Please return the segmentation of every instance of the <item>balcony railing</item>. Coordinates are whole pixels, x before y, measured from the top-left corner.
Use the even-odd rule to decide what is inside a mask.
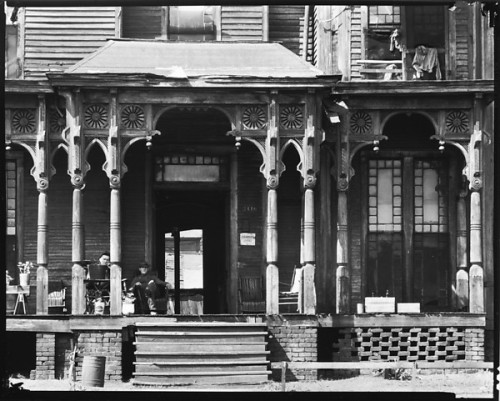
[[[363,59],[354,61],[355,65],[360,66],[359,72],[361,77],[352,79],[373,80],[440,80],[445,79],[444,58],[443,56],[445,51],[443,48],[424,48],[425,54],[419,52],[419,57],[415,57],[416,51],[422,52],[422,48],[418,47],[415,49],[408,49],[401,54],[401,59],[383,60],[385,59]],[[427,55],[429,52],[434,53],[430,63]],[[424,71],[418,69],[419,65],[424,67]]]

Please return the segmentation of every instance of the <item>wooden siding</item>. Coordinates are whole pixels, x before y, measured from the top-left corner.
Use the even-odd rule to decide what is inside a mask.
[[[255,233],[256,239],[255,246],[246,246],[238,245],[238,253],[239,257],[238,266],[238,271],[240,276],[257,276],[261,275],[264,262],[262,248],[263,248],[264,220],[262,197],[266,195],[263,193],[264,185],[264,179],[259,169],[262,162],[262,158],[259,151],[251,144],[243,142],[241,148],[238,152],[238,207],[239,211],[238,216],[238,221],[239,233]]]
[[[140,7],[123,7],[122,14],[122,38],[154,39],[162,35],[162,20],[163,12],[161,6]]]
[[[98,145],[94,145],[89,154],[88,159],[91,168],[87,173],[85,178],[86,186],[83,192],[83,218],[85,230],[85,256],[87,260],[96,261],[102,252],[107,251],[109,252],[110,214],[109,210],[110,206],[110,199],[109,180],[102,168],[105,158],[104,153]]]
[[[351,79],[360,78],[360,64],[357,63],[357,61],[362,59],[364,51],[363,47],[362,38],[362,8],[367,6],[354,6],[351,13],[351,29],[349,41],[351,45],[350,50]]]
[[[298,55],[302,55],[302,38],[304,15],[304,5],[292,6],[269,6],[269,42],[279,42],[284,46]]]
[[[456,80],[463,80],[471,78],[470,71],[470,62],[469,58],[472,57],[472,51],[470,42],[472,35],[469,24],[472,17],[470,14],[470,7],[465,3],[460,3],[459,7],[455,10],[456,26]]]
[[[263,25],[264,7],[262,6],[221,6],[221,41],[263,41],[264,39]]]
[[[146,260],[145,251],[145,193],[146,189],[145,182],[145,147],[142,141],[139,144],[131,147],[128,151],[125,162],[128,167],[128,171],[123,177],[121,190],[122,196],[122,277],[127,279],[128,286],[131,281],[138,269],[138,265]],[[153,266],[161,277],[164,273],[159,270],[164,266]]]
[[[24,189],[23,194],[24,210],[19,214],[22,219],[24,237],[20,240],[24,240],[24,261],[31,261],[36,263],[37,259],[37,228],[38,206],[38,192],[36,188],[36,184],[34,179],[29,172],[33,166],[33,161],[26,151],[24,153],[24,168],[23,185]],[[27,309],[28,313],[35,313],[36,309],[36,293],[32,292],[27,300]],[[36,291],[34,286],[36,282],[36,272],[30,276],[32,291]]]
[[[105,44],[107,38],[115,37],[115,7],[94,8],[88,7],[62,7],[46,8],[28,7],[25,12],[24,59],[24,77],[30,79],[44,77],[47,72],[61,71],[72,65]]]
[[[72,189],[69,175],[67,173],[67,155],[65,151],[59,150],[56,155],[53,162],[56,169],[56,173],[50,180],[48,195],[48,271],[49,281],[63,280],[67,287],[71,287],[72,265]]]
[[[333,39],[332,48],[332,54],[334,54],[335,59],[332,61],[333,65],[333,71],[338,71],[343,75],[342,80],[350,80],[350,18],[351,12],[349,8],[345,6],[333,6],[331,11],[332,17],[331,26]]]

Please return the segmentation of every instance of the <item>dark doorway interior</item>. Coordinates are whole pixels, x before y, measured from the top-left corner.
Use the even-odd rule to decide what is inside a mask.
[[[156,248],[155,259],[159,277],[165,280],[165,260],[166,247],[165,234],[171,234],[177,231],[184,232],[191,230],[198,230],[202,232],[203,245],[202,268],[199,273],[203,275],[203,314],[218,314],[227,312],[226,301],[226,225],[226,213],[227,195],[225,191],[170,191],[157,191],[156,195],[155,242]]]
[[[30,332],[6,332],[5,341],[9,346],[5,348],[5,372],[8,377],[19,377],[30,378],[30,372],[36,368],[36,333]]]

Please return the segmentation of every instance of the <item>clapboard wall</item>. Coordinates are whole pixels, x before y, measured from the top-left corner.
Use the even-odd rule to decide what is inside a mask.
[[[302,34],[303,30],[304,14],[305,6],[301,5],[287,6],[277,6],[269,6],[269,41],[274,42],[279,42],[284,46],[298,55],[303,54]]]
[[[221,6],[220,14],[221,16],[221,41],[263,41],[266,35],[264,22],[265,6]]]
[[[237,153],[238,161],[238,223],[239,233],[255,233],[255,246],[243,245],[239,245],[238,250],[238,274],[241,276],[258,276],[263,274],[263,267],[265,263],[263,250],[264,242],[264,232],[265,210],[264,198],[265,180],[259,169],[262,163],[262,156],[256,147],[252,144],[243,141],[241,148]]]
[[[45,73],[62,71],[105,44],[107,38],[115,38],[116,16],[116,7],[26,7],[24,14],[24,39],[22,43],[24,56],[24,78],[33,79],[45,77]]]

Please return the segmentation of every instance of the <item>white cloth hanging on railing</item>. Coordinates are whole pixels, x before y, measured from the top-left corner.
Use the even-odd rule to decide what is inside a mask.
[[[432,73],[433,69],[436,68],[436,79],[441,81],[441,74],[438,56],[438,52],[436,48],[429,48],[425,46],[421,45],[415,48],[415,54],[412,65],[416,71],[417,78],[421,78],[424,72]]]

